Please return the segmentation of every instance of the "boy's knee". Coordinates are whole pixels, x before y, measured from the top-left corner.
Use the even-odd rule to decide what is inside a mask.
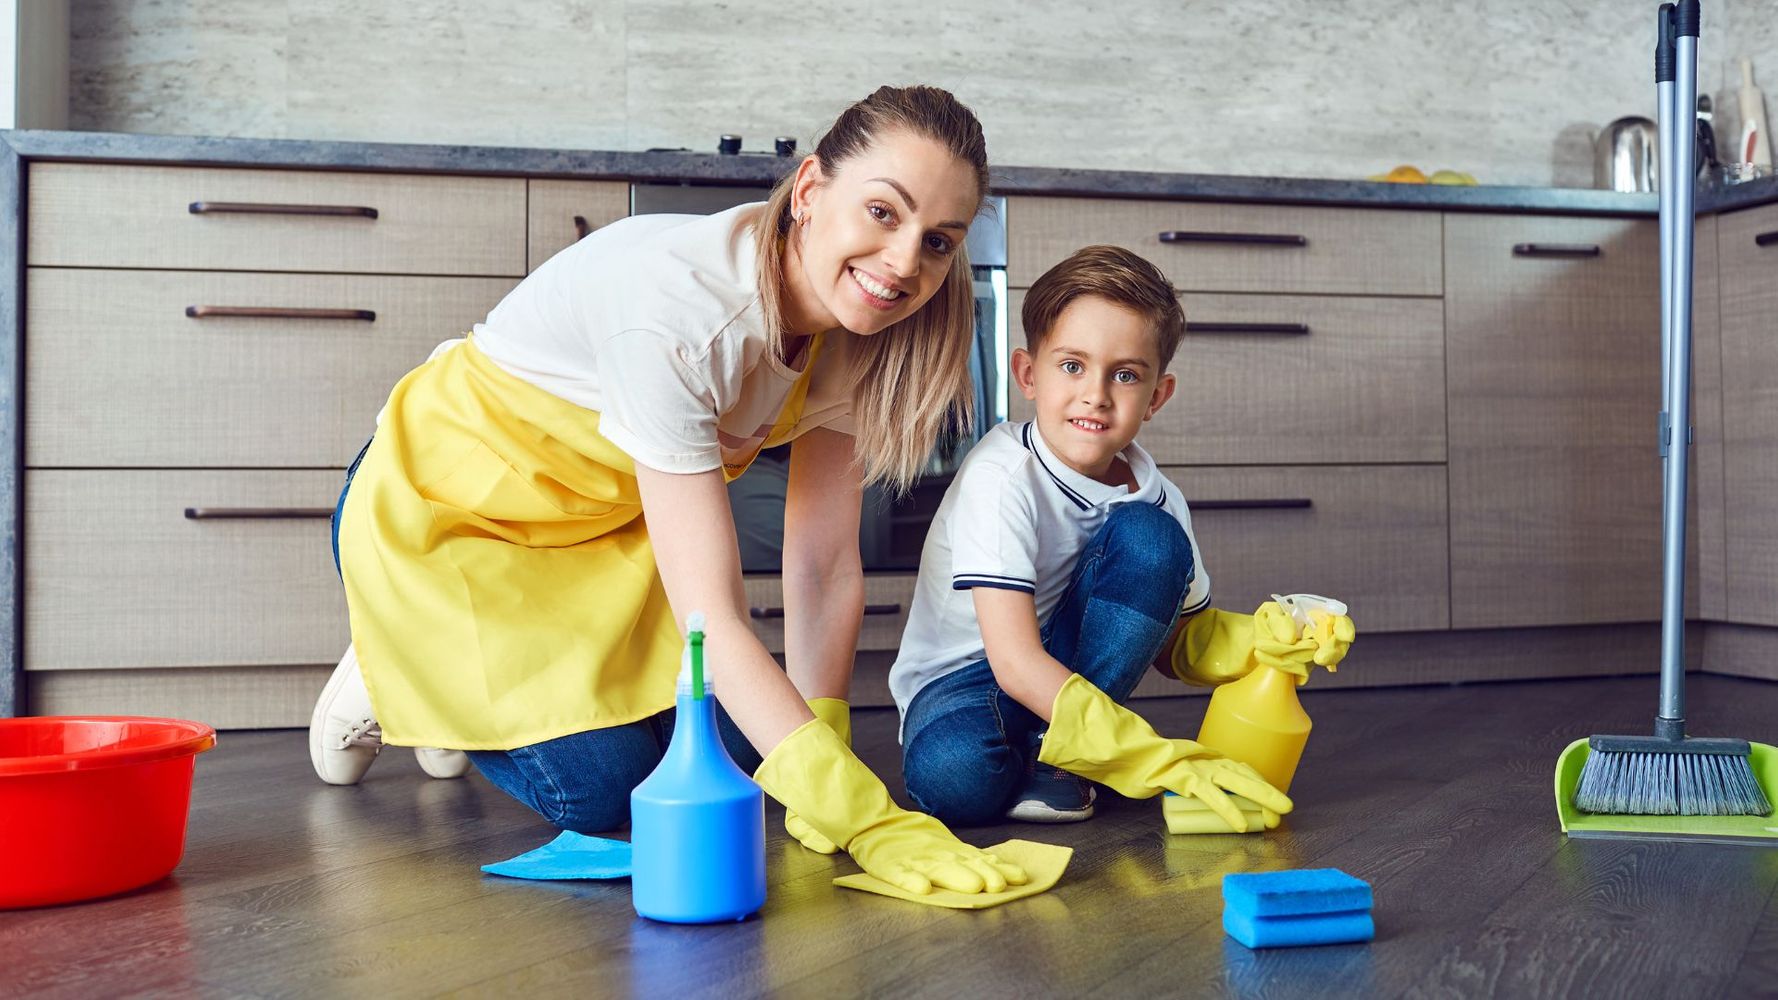
[[[1107,543],[1120,566],[1158,581],[1175,577],[1183,584],[1191,579],[1195,570],[1191,546],[1183,528],[1171,513],[1154,504],[1130,502],[1116,505],[1106,521]]]

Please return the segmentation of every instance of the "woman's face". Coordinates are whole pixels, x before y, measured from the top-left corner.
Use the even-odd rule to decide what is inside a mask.
[[[901,130],[882,135],[866,150],[827,174],[815,157],[808,157],[799,168],[790,205],[801,234],[800,249],[787,274],[793,332],[805,335],[841,327],[861,335],[874,334],[918,311],[938,290],[963,242],[980,200],[974,168],[931,140]]]

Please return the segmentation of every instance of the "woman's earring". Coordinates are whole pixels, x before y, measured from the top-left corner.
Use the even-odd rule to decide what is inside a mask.
[[[798,214],[797,219],[798,224],[802,226],[806,226],[808,219],[808,214],[806,210]]]

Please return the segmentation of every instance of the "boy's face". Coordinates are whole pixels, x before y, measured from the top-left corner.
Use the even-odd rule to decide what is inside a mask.
[[[1142,424],[1152,417],[1171,396],[1175,387],[1174,375],[1162,372],[1155,336],[1149,321],[1130,309],[1097,296],[1084,295],[1067,304],[1034,356],[1022,348],[1013,352],[1013,376],[1024,396],[1035,403],[1039,429],[1052,451],[1078,473],[1105,480],[1116,455],[1134,439]]]

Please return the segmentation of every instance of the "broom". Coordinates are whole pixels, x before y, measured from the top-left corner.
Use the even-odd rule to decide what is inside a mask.
[[[1685,737],[1683,644],[1685,508],[1688,476],[1693,202],[1696,60],[1700,21],[1699,0],[1660,6],[1655,60],[1660,128],[1660,217],[1662,292],[1663,407],[1659,422],[1659,452],[1664,461],[1663,522],[1663,595],[1660,674],[1660,705],[1653,736],[1592,736],[1573,802],[1584,812],[1627,815],[1767,815],[1772,808],[1751,767],[1749,742],[1741,739]]]

